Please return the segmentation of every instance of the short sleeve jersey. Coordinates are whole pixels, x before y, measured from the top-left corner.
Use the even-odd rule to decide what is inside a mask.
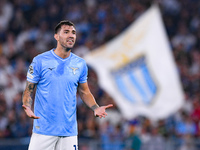
[[[79,83],[83,83],[87,82],[87,73],[88,71],[86,61],[72,53],[71,52],[69,58],[63,59],[61,58],[54,53],[54,49],[51,50],[46,52],[39,55],[34,58],[29,68],[27,75],[27,80],[33,83],[37,83],[36,96],[35,94],[34,111],[35,115],[40,117],[40,119],[35,119],[33,126],[33,132],[40,134],[58,136],[73,136],[77,135],[76,105],[76,99],[77,87]]]

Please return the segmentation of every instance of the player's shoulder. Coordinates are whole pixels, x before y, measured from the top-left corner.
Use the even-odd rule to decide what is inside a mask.
[[[51,55],[51,50],[49,50],[47,51],[42,53],[37,55],[37,56],[34,57],[34,59],[39,60],[47,58],[51,56],[52,54]]]
[[[82,58],[75,54],[71,52],[71,55],[72,59],[73,59],[80,62],[86,63],[86,61]]]

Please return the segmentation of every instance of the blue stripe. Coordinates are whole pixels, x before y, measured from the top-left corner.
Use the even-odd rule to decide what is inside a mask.
[[[144,56],[130,63],[123,67],[116,70],[114,70],[111,72],[114,77],[115,77],[115,81],[117,85],[124,97],[130,101],[136,101],[135,97],[130,93],[128,93],[132,91],[129,89],[127,90],[128,87],[121,77],[123,75],[127,76],[130,81],[130,83],[136,90],[144,103],[150,103],[157,91],[157,87],[150,73],[146,64],[146,60]],[[135,70],[136,68],[139,69],[141,74],[138,76],[139,74],[135,74]],[[142,83],[145,82],[143,83],[145,84],[143,88],[143,84],[140,83],[141,82],[140,80],[142,80]],[[139,77],[139,79],[137,78]]]
[[[125,86],[124,82],[120,76],[115,75],[115,80],[120,91],[124,97],[128,100],[132,102],[136,102],[135,101],[133,97],[128,91],[127,87]]]
[[[130,72],[129,70],[128,75],[129,76],[131,83],[132,81],[133,85],[139,93],[141,96],[144,102],[148,103],[149,101],[147,95],[144,90],[141,86],[141,85],[138,81],[131,70]]]
[[[153,96],[156,92],[157,90],[157,88],[151,77],[151,76],[148,70],[146,65],[144,64],[140,66],[142,67],[141,68],[143,76],[146,82],[145,82],[147,85],[149,89]]]

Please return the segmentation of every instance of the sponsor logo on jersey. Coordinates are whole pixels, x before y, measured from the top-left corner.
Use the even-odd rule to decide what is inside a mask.
[[[51,67],[49,67],[48,69],[52,71],[52,70],[56,68],[56,67],[49,68]]]

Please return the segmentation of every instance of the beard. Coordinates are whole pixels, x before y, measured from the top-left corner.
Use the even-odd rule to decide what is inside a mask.
[[[67,52],[71,50],[74,46],[74,44],[69,46],[67,45],[68,44],[63,41],[60,41],[60,43],[63,49]]]
[[[73,49],[71,48],[67,48],[69,47],[65,48],[66,53],[67,52]]]

